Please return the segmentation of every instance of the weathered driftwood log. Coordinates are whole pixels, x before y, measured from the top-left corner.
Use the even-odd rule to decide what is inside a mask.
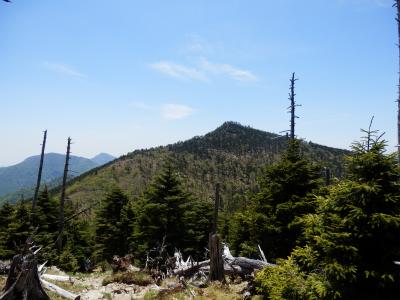
[[[40,275],[40,277],[41,279],[57,281],[62,282],[68,282],[73,283],[74,281],[74,279],[72,277],[68,276],[57,275],[49,274],[44,274]]]
[[[61,288],[56,285],[46,281],[43,279],[41,279],[41,282],[44,288],[51,291],[64,298],[74,300],[79,300],[80,298],[80,296],[72,293]]]
[[[227,245],[224,245],[223,254],[222,256],[223,260],[223,269],[225,275],[233,275],[244,276],[252,274],[256,270],[261,269],[266,266],[274,266],[274,264],[269,263],[263,260],[257,260],[244,257],[235,257],[231,254],[229,249]],[[173,275],[177,275],[181,276],[190,277],[201,271],[208,274],[210,271],[210,260],[199,262],[193,262],[192,266],[179,267],[178,265],[173,271]]]
[[[205,267],[208,267],[209,269],[210,261],[211,260],[205,260],[207,261],[197,262],[193,263],[193,265],[178,269],[173,270],[172,274],[175,275],[184,276],[186,277],[194,275],[196,272]]]
[[[255,270],[259,270],[266,266],[272,266],[273,264],[268,263],[258,260],[251,259],[243,257],[235,257],[233,261],[228,263],[228,265],[232,267],[233,269],[238,271],[239,275],[248,275],[255,271]]]

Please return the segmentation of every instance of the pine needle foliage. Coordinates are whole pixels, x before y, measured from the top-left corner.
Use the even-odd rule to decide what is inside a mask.
[[[197,201],[188,193],[182,189],[181,181],[173,166],[173,162],[167,159],[162,170],[155,178],[142,197],[134,201],[131,210],[135,220],[132,224],[131,246],[136,257],[144,258],[147,252],[165,239],[167,250],[170,254],[175,249],[179,249],[187,254],[198,255],[206,244],[210,228],[211,212],[211,205]]]
[[[305,289],[312,290],[317,286],[321,287],[320,299],[397,299],[400,292],[400,269],[393,262],[400,259],[400,191],[399,178],[400,174],[395,155],[386,155],[385,150],[385,142],[370,134],[363,140],[353,145],[353,155],[347,158],[347,178],[336,185],[331,187],[327,195],[318,198],[318,207],[315,213],[303,217],[304,229],[307,246],[295,249],[285,264],[292,262],[292,274],[304,279]],[[288,276],[279,272],[279,267],[276,271],[270,270],[259,274],[258,279],[262,291],[267,295],[279,294],[281,298],[274,299],[300,299],[295,297],[289,297],[285,298],[283,293],[267,283],[272,279],[279,277],[282,291],[288,288],[287,283]],[[315,299],[308,295],[302,299]],[[310,278],[316,279],[310,282]]]
[[[298,218],[315,210],[315,198],[313,194],[321,185],[321,174],[319,166],[308,161],[301,153],[298,140],[289,140],[287,149],[279,162],[266,167],[259,181],[260,191],[253,196],[251,204],[246,211],[237,213],[232,220],[229,240],[234,250],[242,255],[254,255],[258,252],[257,243],[263,247],[268,258],[273,259],[287,257],[301,236],[301,227],[298,222]]]
[[[127,196],[118,188],[114,188],[103,201],[100,208],[97,213],[96,218],[96,235],[95,239],[96,257],[98,261],[106,260],[108,261],[112,259],[113,255],[117,255],[124,256],[128,251],[127,241],[129,228],[127,223],[126,214],[124,213],[124,209],[128,202]]]

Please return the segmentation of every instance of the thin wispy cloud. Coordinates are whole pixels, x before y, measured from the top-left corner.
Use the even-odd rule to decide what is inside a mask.
[[[128,104],[130,107],[141,110],[159,114],[163,119],[170,120],[176,120],[185,118],[191,115],[196,112],[196,109],[187,105],[170,103],[166,104],[158,105],[149,105],[143,102],[137,101],[133,101]]]
[[[149,65],[154,69],[171,77],[181,79],[190,80],[209,81],[212,76],[218,76],[227,77],[234,80],[239,81],[256,81],[258,80],[257,76],[250,71],[236,67],[230,64],[220,63],[213,63],[202,57],[194,66],[188,66],[171,62],[164,61],[157,63]]]
[[[212,63],[205,59],[201,59],[201,66],[202,70],[218,75],[225,75],[235,80],[240,81],[255,81],[259,79],[251,72],[251,71],[243,69],[241,69],[229,64],[226,64]]]
[[[163,105],[161,110],[161,114],[164,119],[171,120],[175,120],[185,118],[191,115],[195,112],[195,109],[191,107],[186,105],[176,104],[167,104]]]
[[[129,106],[135,108],[145,110],[151,110],[155,108],[143,102],[139,101],[133,101],[129,103]]]
[[[84,74],[80,72],[71,66],[61,63],[48,62],[44,62],[43,65],[46,68],[51,71],[61,74],[78,78],[85,78],[88,77]]]
[[[183,53],[190,55],[211,55],[215,53],[215,52],[219,52],[223,51],[223,47],[221,43],[219,42],[214,42],[212,43],[200,36],[196,34],[191,34],[187,36],[187,41],[183,47]]]
[[[155,63],[150,65],[152,68],[160,72],[175,78],[182,79],[187,79],[204,81],[207,80],[207,79],[204,73],[199,70],[195,68],[186,66],[184,65],[166,61],[160,61],[162,62]]]

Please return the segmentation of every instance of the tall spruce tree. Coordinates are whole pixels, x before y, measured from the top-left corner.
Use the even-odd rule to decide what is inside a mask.
[[[8,229],[9,224],[13,222],[14,213],[15,207],[8,203],[5,203],[4,205],[0,207],[0,259],[6,259],[10,258],[15,254],[10,246],[12,247],[13,246],[9,244],[9,233],[10,235],[9,228]]]
[[[25,244],[26,239],[32,234],[32,229],[30,225],[30,212],[27,206],[27,203],[23,203],[22,201],[15,205],[15,211],[12,219],[8,226],[8,240],[7,244],[10,245],[12,250],[13,250],[14,254],[19,253],[22,248]]]
[[[257,276],[264,293],[274,299],[398,299],[400,292],[400,269],[393,262],[400,259],[400,186],[398,180],[400,173],[395,154],[385,155],[385,143],[378,140],[372,141],[370,133],[366,141],[353,145],[354,154],[347,161],[347,178],[331,188],[328,195],[319,198],[319,205],[315,214],[308,215],[304,218],[307,246],[295,250],[287,261],[280,262],[281,267],[266,269]],[[293,286],[294,281],[299,284]]]
[[[41,193],[40,191],[37,201],[35,215],[35,219],[33,225],[38,228],[37,233],[35,237],[35,243],[44,248],[39,253],[40,259],[47,260],[51,263],[56,263],[57,259],[57,256],[55,247],[55,243],[57,239],[57,229],[58,205],[57,201],[50,196],[46,185],[44,189]]]
[[[210,226],[211,212],[211,206],[207,204],[197,202],[187,193],[183,191],[180,180],[175,172],[171,161],[167,161],[159,175],[156,176],[153,182],[143,196],[136,200],[133,205],[134,209],[134,221],[132,230],[131,243],[132,248],[138,257],[145,257],[145,253],[153,247],[162,242],[165,236],[167,246],[167,251],[171,252],[176,248],[181,250],[188,254],[198,254],[206,244]]]
[[[231,222],[229,240],[233,249],[241,255],[254,255],[258,253],[257,244],[261,245],[269,259],[273,259],[285,257],[289,254],[298,241],[301,234],[301,227],[297,221],[300,216],[315,211],[315,198],[313,193],[322,185],[320,167],[308,161],[302,154],[300,150],[299,140],[289,140],[287,149],[279,162],[266,167],[259,180],[260,191],[252,197],[252,202],[246,211],[235,214]]]
[[[98,260],[106,260],[108,261],[112,259],[113,255],[125,255],[128,251],[128,241],[127,243],[129,229],[128,224],[124,210],[128,202],[127,196],[118,188],[114,188],[106,197],[101,204],[101,206],[96,215],[96,235],[95,240],[96,256]]]

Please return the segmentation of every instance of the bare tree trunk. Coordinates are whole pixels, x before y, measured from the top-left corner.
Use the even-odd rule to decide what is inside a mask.
[[[0,300],[51,300],[44,290],[40,281],[37,265],[36,253],[40,250],[32,251],[36,249],[31,238],[28,238],[25,244],[22,254],[14,256],[4,290],[4,293],[0,296]]]
[[[47,136],[47,130],[45,130],[44,133],[43,141],[42,146],[41,155],[38,173],[37,182],[35,190],[34,195],[32,202],[31,221],[31,222],[35,222],[34,217],[35,219],[35,212],[38,195],[39,190],[40,188],[42,173],[44,158],[44,154]]]
[[[69,136],[68,140],[66,156],[64,170],[62,186],[60,202],[59,223],[59,232],[57,240],[57,247],[59,252],[61,252],[63,247],[62,243],[62,239],[64,227],[64,215],[65,195],[66,185],[68,173],[70,155],[70,151],[71,139]]]
[[[218,182],[215,187],[215,196],[214,211],[213,226],[212,230],[212,234],[216,234],[217,233],[218,223],[218,214],[220,203],[220,185]]]
[[[329,168],[327,167],[324,168],[325,181],[325,185],[328,186],[330,185],[331,179],[331,172]]]
[[[395,0],[395,5],[397,9],[397,15],[396,19],[398,27],[398,41],[399,59],[399,73],[398,92],[398,97],[397,101],[398,107],[397,106],[398,111],[397,118],[397,131],[398,137],[397,141],[398,157],[398,162],[400,166],[400,0]]]
[[[224,263],[222,255],[222,244],[220,238],[217,234],[218,216],[219,207],[220,203],[220,196],[219,194],[220,190],[220,186],[218,182],[215,187],[215,197],[214,210],[213,225],[212,232],[209,237],[210,261],[210,268],[209,279],[212,281],[224,281]]]
[[[212,281],[219,281],[223,282],[224,280],[224,261],[222,255],[222,244],[220,240],[220,237],[216,234],[211,234],[209,239],[210,257],[210,267],[209,280]]]
[[[299,79],[295,79],[295,73],[292,73],[292,77],[290,80],[290,94],[289,92],[290,108],[291,119],[290,126],[290,136],[291,140],[294,140],[295,138],[295,120],[297,117],[295,114],[295,107],[299,105],[296,105],[295,98],[296,94],[295,93],[295,82]]]

